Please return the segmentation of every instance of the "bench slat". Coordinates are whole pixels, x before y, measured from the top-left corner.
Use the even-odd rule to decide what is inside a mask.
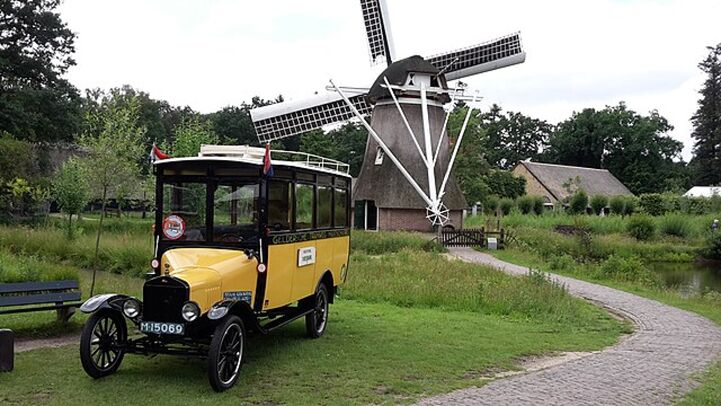
[[[60,292],[58,293],[47,293],[35,295],[9,296],[0,296],[0,307],[11,306],[30,305],[34,304],[79,301],[81,297],[81,292]]]
[[[52,290],[69,290],[78,289],[79,287],[78,281],[74,280],[66,280],[62,281],[40,282],[9,283],[0,283],[0,293],[17,293]]]

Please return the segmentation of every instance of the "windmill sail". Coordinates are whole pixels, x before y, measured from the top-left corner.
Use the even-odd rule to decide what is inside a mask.
[[[385,0],[360,0],[361,6],[369,48],[371,63],[372,65],[379,64],[384,62],[388,64],[392,63],[393,56],[392,42],[390,39],[390,27],[387,9],[385,5]]]
[[[454,80],[497,69],[525,62],[525,53],[522,48],[520,33],[515,33],[488,42],[438,55],[427,58],[436,68],[444,71],[447,80]]]
[[[329,125],[346,121],[355,118],[354,114],[341,97],[335,94],[328,94],[308,99],[288,102],[257,108],[250,111],[258,139],[261,143],[265,143],[280,139],[289,137]],[[363,114],[371,114],[371,108],[365,101],[364,95],[354,95],[350,99],[354,106]]]

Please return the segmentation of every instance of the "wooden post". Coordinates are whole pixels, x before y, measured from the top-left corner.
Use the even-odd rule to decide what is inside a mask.
[[[14,334],[11,330],[7,329],[0,329],[0,372],[9,372],[13,370],[14,366]]]

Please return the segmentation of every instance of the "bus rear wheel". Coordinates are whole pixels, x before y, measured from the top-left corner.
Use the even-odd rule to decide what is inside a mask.
[[[313,338],[318,338],[322,336],[326,330],[328,318],[329,297],[328,290],[325,284],[321,283],[316,290],[315,299],[313,303],[314,310],[306,316],[306,328],[308,337]]]

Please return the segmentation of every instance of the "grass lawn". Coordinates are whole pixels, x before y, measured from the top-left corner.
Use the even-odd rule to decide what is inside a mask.
[[[249,343],[246,364],[237,387],[221,395],[213,393],[207,382],[204,361],[166,356],[151,358],[128,356],[116,375],[95,382],[82,371],[76,346],[37,350],[17,355],[15,372],[0,375],[0,404],[39,404],[116,403],[119,392],[127,403],[299,404],[384,404],[410,402],[422,396],[447,392],[459,388],[481,385],[495,372],[515,368],[523,357],[565,351],[593,351],[615,343],[621,334],[629,332],[629,325],[616,321],[603,311],[568,294],[561,288],[539,277],[511,277],[489,268],[446,259],[437,247],[414,235],[355,234],[348,281],[332,311],[327,335],[318,340],[304,339],[304,324],[299,321],[268,336],[253,338]],[[19,316],[1,316],[0,326],[13,328],[25,336],[56,334],[60,330],[77,330],[85,316],[77,314],[69,326],[56,326],[52,312]],[[139,295],[142,279],[132,276],[100,272],[98,292],[114,291]],[[87,256],[62,255],[62,242],[53,236],[53,249],[36,255],[38,261],[62,262],[67,266],[82,266]],[[30,247],[43,245],[33,240],[40,232],[24,230],[19,232],[7,228],[0,232],[0,244],[8,247],[10,235],[22,234],[22,243],[8,249],[20,256]],[[135,246],[132,232],[108,238],[113,249],[126,249],[119,243],[124,238],[132,239],[128,247]],[[89,291],[89,272],[79,272],[84,293]],[[78,240],[70,245],[82,253]]]
[[[117,393],[123,393],[123,401],[132,404],[174,403],[193,404],[236,404],[240,401],[255,404],[367,404],[408,402],[420,396],[446,392],[454,389],[483,384],[482,376],[490,371],[513,368],[518,359],[527,355],[553,352],[597,349],[614,343],[621,327],[601,314],[595,329],[578,329],[558,323],[516,320],[468,312],[453,312],[434,309],[402,308],[387,304],[371,304],[350,300],[339,300],[331,309],[331,320],[326,335],[318,340],[304,339],[304,323],[297,322],[268,336],[254,338],[249,343],[246,364],[238,384],[234,389],[220,395],[213,393],[207,382],[204,361],[164,356],[153,358],[127,356],[117,375],[95,382],[81,370],[76,346],[27,352],[17,355],[15,372],[0,375],[0,404],[70,404],[117,403]]]

